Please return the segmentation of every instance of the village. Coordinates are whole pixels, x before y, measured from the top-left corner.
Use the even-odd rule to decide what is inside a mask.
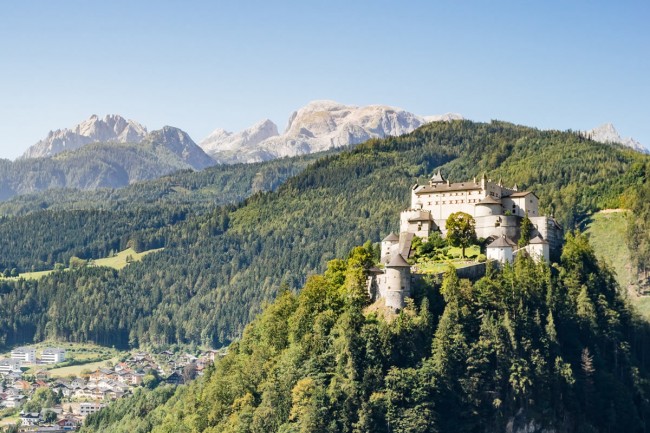
[[[49,347],[39,350],[33,347],[18,347],[5,357],[0,359],[0,426],[17,425],[24,432],[54,432],[73,431],[83,424],[86,417],[99,411],[110,402],[132,394],[139,387],[153,388],[162,384],[181,385],[202,375],[205,369],[220,355],[220,351],[212,350],[202,351],[196,355],[170,350],[154,353],[143,351],[125,352],[117,359],[78,365],[70,370],[58,367],[71,362],[66,357],[66,349],[59,347]]]

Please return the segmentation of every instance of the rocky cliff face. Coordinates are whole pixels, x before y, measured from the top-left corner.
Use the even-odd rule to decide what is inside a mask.
[[[94,142],[140,143],[147,134],[147,129],[139,123],[124,118],[118,115],[107,115],[102,119],[93,114],[90,118],[70,129],[59,129],[55,131],[50,131],[48,135],[30,148],[23,154],[22,158],[31,158],[50,157],[62,152],[77,149]]]
[[[583,133],[585,136],[595,141],[606,143],[614,143],[621,144],[643,153],[650,153],[650,151],[633,138],[622,138],[612,123],[607,123]]]
[[[226,163],[249,162],[258,162],[280,157],[312,153],[361,143],[369,139],[406,134],[431,121],[446,121],[463,118],[456,114],[422,117],[398,108],[381,105],[373,105],[362,107],[345,105],[332,101],[325,100],[312,102],[290,115],[287,127],[283,134],[278,134],[276,126],[269,120],[262,121],[242,132],[234,134],[218,129],[200,143],[201,147],[217,161]]]

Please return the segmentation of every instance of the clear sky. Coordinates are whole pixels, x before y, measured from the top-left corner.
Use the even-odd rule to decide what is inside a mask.
[[[612,121],[623,137],[632,136],[650,148],[650,1],[564,1],[399,1],[323,0],[303,1],[108,1],[35,0],[31,1],[0,1],[0,157],[13,159],[53,129],[70,127],[94,114],[120,114],[146,125],[151,131],[167,124],[184,129],[198,142],[218,126],[235,131],[268,117],[283,129],[292,111],[317,98],[357,105],[377,103],[397,106],[421,115],[456,112],[478,122],[499,119],[546,129],[587,129]]]

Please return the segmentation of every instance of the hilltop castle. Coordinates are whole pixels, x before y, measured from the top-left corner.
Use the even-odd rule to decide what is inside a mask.
[[[531,191],[519,191],[517,185],[510,188],[503,186],[502,181],[494,182],[485,175],[478,181],[475,177],[472,181],[451,183],[438,170],[425,185],[414,184],[411,189],[411,206],[400,214],[400,235],[392,233],[381,242],[381,259],[384,269],[372,268],[368,283],[368,291],[372,300],[384,299],[386,306],[397,309],[403,308],[405,299],[410,296],[411,268],[406,261],[412,253],[411,244],[415,236],[426,239],[436,230],[446,237],[445,223],[448,217],[455,212],[465,212],[474,218],[477,237],[488,240],[486,251],[487,259],[503,263],[512,261],[517,254],[524,251],[536,259],[549,261],[550,252],[560,250],[563,236],[561,226],[551,217],[539,215],[538,197]],[[529,244],[521,248],[516,247],[521,234],[520,230],[521,220],[527,215],[533,227]]]

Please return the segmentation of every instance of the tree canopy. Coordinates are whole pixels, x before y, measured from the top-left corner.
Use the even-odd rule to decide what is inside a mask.
[[[475,219],[470,215],[463,212],[457,212],[452,214],[447,218],[445,226],[447,231],[447,241],[453,246],[460,247],[462,248],[462,257],[465,258],[465,249],[477,242],[475,227]]]

